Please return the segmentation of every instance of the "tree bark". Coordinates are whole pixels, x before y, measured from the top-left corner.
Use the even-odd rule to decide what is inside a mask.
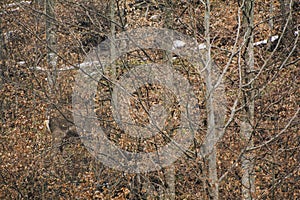
[[[46,31],[47,51],[47,57],[48,71],[47,78],[51,95],[55,90],[55,85],[57,77],[57,63],[56,46],[55,25],[54,26],[55,18],[55,0],[46,0],[45,8],[46,12]]]
[[[53,100],[55,99],[56,95],[56,82],[58,73],[57,66],[56,42],[55,29],[55,24],[54,26],[55,18],[55,0],[45,0],[46,28],[46,32],[47,54],[47,63],[48,67],[47,74],[47,78],[49,93],[49,99],[52,104],[50,104],[47,108],[46,113],[46,117],[48,121],[48,123],[51,117],[51,113],[54,107],[53,104]],[[58,153],[58,147],[60,143],[60,137],[57,137],[54,133],[54,136],[52,133],[52,145],[54,154]]]
[[[115,59],[116,55],[115,37],[116,31],[115,13],[115,9],[114,0],[111,0],[110,3],[110,29],[111,33],[110,46],[110,57],[111,61]],[[112,66],[112,75],[115,80],[116,76],[116,68],[113,64]]]
[[[280,9],[282,16],[282,29],[285,25],[285,23],[291,23],[288,26],[290,27],[287,29],[291,28],[292,15],[291,11],[292,11],[293,0],[279,0],[280,4]]]
[[[214,89],[214,85],[213,64],[211,54],[210,31],[210,0],[206,0],[205,4],[205,8],[204,25],[205,29],[206,51],[205,66],[207,74],[206,75],[206,85],[207,89],[206,96],[207,118],[208,125],[207,132],[207,145],[205,148],[205,153],[208,153],[208,181],[210,186],[209,191],[210,198],[215,200],[219,200],[219,188],[217,170],[217,160],[216,145],[215,147],[217,135],[216,127],[215,114]]]
[[[254,119],[254,95],[253,84],[248,82],[253,79],[252,73],[254,69],[254,64],[253,27],[254,29],[253,18],[254,0],[244,0],[242,5],[243,13],[243,23],[245,43],[245,48],[243,53],[245,61],[242,67],[242,84],[241,88],[243,92],[243,97],[244,111],[240,129],[241,136],[245,143],[247,144],[245,152],[241,159],[242,163],[242,172],[243,170],[242,179],[242,193],[243,199],[247,200],[254,199],[255,190],[254,159],[253,152],[248,152],[247,149],[253,147],[253,142],[252,138]]]
[[[292,45],[294,40],[295,40],[293,28],[293,17],[292,10],[293,0],[279,0],[280,4],[280,9],[282,17],[282,23],[281,28],[283,36],[282,43],[285,48],[289,51],[289,49],[294,45]]]

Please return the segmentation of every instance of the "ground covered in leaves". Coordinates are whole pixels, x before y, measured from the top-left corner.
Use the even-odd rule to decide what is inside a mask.
[[[1,54],[0,115],[0,199],[157,199],[166,191],[166,169],[143,174],[130,174],[114,170],[107,167],[93,157],[78,138],[68,138],[62,142],[63,150],[52,144],[52,137],[44,123],[48,115],[53,116],[72,109],[72,92],[76,70],[62,70],[58,72],[55,88],[50,92],[48,82],[47,69],[47,48],[45,26],[44,4],[36,1],[8,6],[10,2],[0,3],[0,28],[3,38]],[[289,44],[255,46],[255,68],[252,72],[256,77],[252,88],[255,92],[255,117],[252,137],[255,146],[251,151],[255,165],[255,186],[257,199],[300,199],[300,129],[299,113],[300,95],[299,42],[293,38]],[[207,161],[198,155],[207,130],[205,94],[205,82],[193,65],[183,58],[168,58],[174,56],[161,51],[150,49],[148,50],[131,52],[115,61],[116,71],[116,80],[128,71],[138,65],[152,63],[168,63],[184,77],[188,80],[194,91],[201,114],[199,128],[195,133],[194,141],[188,152],[174,163],[176,199],[209,199],[208,168]],[[113,87],[112,69],[99,81],[97,94],[95,98],[95,113],[108,138],[123,149],[133,152],[150,152],[166,144],[177,132],[181,115],[180,107],[173,93],[160,85],[149,84],[139,88],[130,98],[131,111],[130,116],[137,125],[146,126],[149,122],[148,111],[154,106],[167,105],[168,118],[161,133],[142,141],[132,137],[125,133],[113,119],[112,106],[110,101]],[[109,34],[109,17],[110,7],[108,1],[91,1],[71,0],[56,2],[56,19],[54,23],[56,39],[57,67],[63,69],[68,66],[76,66],[83,62],[87,54]],[[115,7],[117,24],[116,32],[145,26],[156,27],[169,27],[197,39],[198,43],[204,43],[204,8],[200,1],[178,1],[169,4],[165,1],[119,1]],[[238,97],[240,86],[239,56],[230,54],[235,44],[242,46],[242,37],[238,35],[240,15],[237,1],[211,0],[211,29],[212,57],[217,67],[222,70],[228,67],[224,77],[226,100],[228,107],[226,119],[230,118],[231,108]],[[240,135],[242,112],[237,111],[221,140],[217,144],[217,163],[220,199],[241,199],[241,179],[243,172],[241,166],[241,157],[248,144]],[[254,43],[281,33],[282,23],[279,1],[256,1],[254,12]],[[295,27],[299,26],[299,3],[294,2],[293,16]],[[241,107],[243,103],[238,103],[237,108]],[[271,28],[270,19],[274,20]],[[269,12],[271,3],[273,11]]]

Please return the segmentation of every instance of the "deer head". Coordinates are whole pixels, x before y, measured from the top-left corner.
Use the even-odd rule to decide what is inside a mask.
[[[66,115],[61,115],[57,117],[49,117],[48,121],[47,119],[46,121],[46,125],[49,131],[52,135],[52,144],[55,148],[59,148],[59,149],[62,153],[63,149],[63,146],[66,140],[67,141],[69,138],[74,137],[79,137],[78,132],[77,134],[76,128],[74,124],[73,119],[70,114]]]

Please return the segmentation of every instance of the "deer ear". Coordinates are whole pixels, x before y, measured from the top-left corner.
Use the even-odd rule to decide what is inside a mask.
[[[48,119],[47,118],[44,122],[44,124],[49,132],[51,132],[50,125],[49,127],[50,120]]]

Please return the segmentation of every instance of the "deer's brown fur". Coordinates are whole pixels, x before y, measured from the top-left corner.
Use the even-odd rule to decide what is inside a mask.
[[[52,135],[52,142],[54,147],[57,148],[57,146],[62,153],[63,150],[63,146],[64,144],[69,138],[74,137],[79,137],[78,132],[77,134],[76,128],[74,124],[73,119],[71,116],[72,115],[61,115],[57,117],[51,117],[48,121],[48,126],[49,130]]]

